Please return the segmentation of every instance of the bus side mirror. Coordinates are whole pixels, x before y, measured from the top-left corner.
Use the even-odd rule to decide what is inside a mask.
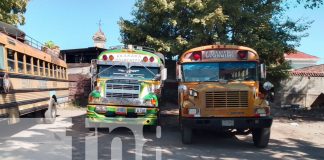
[[[176,65],[176,79],[179,83],[181,81],[182,75],[181,70],[181,66],[179,62],[177,62]]]
[[[161,80],[163,81],[167,79],[167,68],[163,68],[161,74]]]
[[[261,79],[266,79],[266,68],[265,64],[261,64],[260,67],[260,75]]]

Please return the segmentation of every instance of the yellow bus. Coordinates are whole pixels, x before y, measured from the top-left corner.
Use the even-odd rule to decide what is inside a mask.
[[[19,116],[38,111],[41,111],[37,113],[43,113],[44,119],[46,123],[54,123],[57,109],[56,105],[68,101],[69,89],[66,70],[67,64],[59,58],[58,54],[52,51],[47,48],[47,52],[40,50],[45,47],[38,42],[28,37],[24,33],[13,26],[0,22],[0,94],[0,118],[9,118],[11,124],[19,121]]]
[[[178,93],[179,97],[180,124],[181,128],[182,142],[186,144],[192,143],[192,129],[214,129],[220,131],[229,131],[236,134],[247,134],[252,133],[255,146],[260,147],[266,147],[268,143],[270,135],[270,128],[272,124],[272,118],[270,115],[270,108],[261,91],[264,89],[259,87],[261,78],[265,78],[265,68],[263,64],[260,64],[260,60],[256,51],[247,47],[231,45],[209,45],[191,49],[181,55],[177,64],[177,78],[179,81]],[[265,86],[267,90],[271,85],[268,81]]]

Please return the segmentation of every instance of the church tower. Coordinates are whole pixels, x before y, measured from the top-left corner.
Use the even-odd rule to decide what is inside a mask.
[[[101,48],[105,48],[105,44],[107,39],[106,38],[105,34],[102,32],[101,27],[101,20],[99,23],[99,30],[93,35],[94,45],[96,47]]]

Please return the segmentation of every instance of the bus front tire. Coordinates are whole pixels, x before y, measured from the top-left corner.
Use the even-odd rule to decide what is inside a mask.
[[[185,144],[191,144],[192,142],[192,129],[188,127],[182,127],[181,129],[182,143]]]
[[[255,146],[259,148],[263,148],[267,147],[269,142],[270,136],[270,128],[257,128],[259,129],[254,129],[252,132],[253,141]]]
[[[50,124],[54,123],[56,118],[57,112],[56,103],[54,99],[52,99],[49,102],[49,104],[48,108],[45,113],[45,115],[44,122],[48,124]]]

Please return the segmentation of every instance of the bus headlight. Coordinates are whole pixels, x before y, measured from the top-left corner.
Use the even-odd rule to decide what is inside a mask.
[[[188,111],[188,115],[190,115],[196,117],[200,117],[200,109],[196,108],[189,108]]]
[[[268,116],[270,112],[269,109],[270,108],[265,107],[263,108],[256,108],[255,111],[255,115],[258,117],[263,117]]]
[[[192,89],[189,90],[189,95],[194,97],[198,97],[198,92]]]
[[[161,88],[160,87],[159,85],[152,85],[148,87],[147,86],[148,93],[154,93],[159,92],[157,91]]]

